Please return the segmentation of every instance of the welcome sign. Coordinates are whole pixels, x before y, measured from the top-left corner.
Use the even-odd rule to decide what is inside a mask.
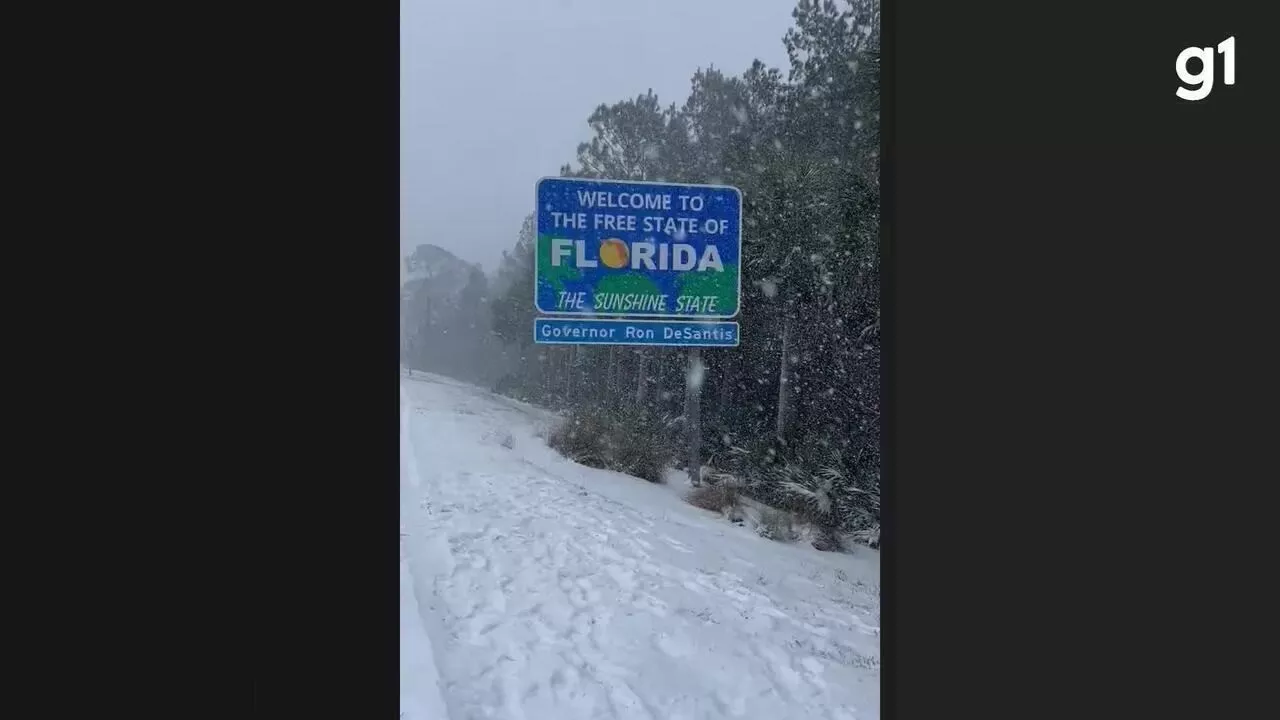
[[[537,244],[535,258],[535,308],[546,315],[633,317],[698,320],[734,318],[739,312],[742,202],[739,190],[726,186],[606,181],[569,178],[544,178],[537,183]]]

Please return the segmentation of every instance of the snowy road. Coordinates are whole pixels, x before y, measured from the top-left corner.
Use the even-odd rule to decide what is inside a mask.
[[[420,376],[401,382],[401,709],[405,720],[491,718],[541,720],[592,718],[660,720],[723,718],[870,720],[879,716],[879,564],[874,552],[841,556],[767,541],[682,502],[675,489],[576,465],[558,456],[536,435],[550,418],[537,410],[446,379]]]

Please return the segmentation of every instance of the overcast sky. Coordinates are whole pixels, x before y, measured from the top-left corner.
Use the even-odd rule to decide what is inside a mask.
[[[437,245],[492,272],[503,252],[514,244],[523,217],[532,211],[535,181],[575,159],[577,144],[591,137],[586,120],[596,106],[633,97],[653,88],[663,106],[686,99],[695,69],[712,65],[737,76],[757,58],[774,67],[787,68],[782,36],[791,25],[792,0],[401,0],[401,151],[401,257],[423,242]]]

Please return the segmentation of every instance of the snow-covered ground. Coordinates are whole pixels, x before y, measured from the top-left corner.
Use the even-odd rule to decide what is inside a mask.
[[[876,552],[828,553],[768,541],[683,502],[676,489],[573,464],[549,449],[538,435],[554,418],[543,411],[444,378],[417,375],[401,381],[401,709],[403,718],[570,720],[581,718],[665,720],[720,718],[868,720],[879,716],[879,566]]]

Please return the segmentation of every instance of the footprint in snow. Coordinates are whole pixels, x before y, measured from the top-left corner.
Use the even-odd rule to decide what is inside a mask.
[[[682,582],[683,587],[688,590],[699,595],[705,595],[706,593],[702,586],[690,581],[686,580]]]
[[[634,577],[634,572],[620,567],[611,565],[605,567],[605,570],[621,590],[628,593],[634,591],[636,584]]]
[[[822,676],[825,668],[821,661],[813,657],[805,657],[801,659],[800,663],[806,672],[806,679],[812,684],[822,690],[826,690],[827,685]]]
[[[793,694],[799,689],[801,682],[800,675],[791,667],[789,659],[781,650],[773,646],[761,643],[758,647],[759,654],[768,664],[772,675],[786,693]]]
[[[682,658],[690,655],[693,651],[693,647],[686,637],[682,635],[672,636],[665,633],[660,633],[655,639],[654,643],[658,650],[669,657],[674,658]]]
[[[746,698],[740,695],[729,696],[722,691],[717,691],[712,697],[721,712],[726,713],[734,717],[743,717],[746,713]]]
[[[666,535],[661,535],[662,539],[672,548],[680,552],[688,554],[693,554],[693,550],[689,549],[687,545]]]
[[[648,594],[643,594],[634,604],[634,606],[658,617],[665,618],[668,614],[667,610],[669,606],[664,602]]]

